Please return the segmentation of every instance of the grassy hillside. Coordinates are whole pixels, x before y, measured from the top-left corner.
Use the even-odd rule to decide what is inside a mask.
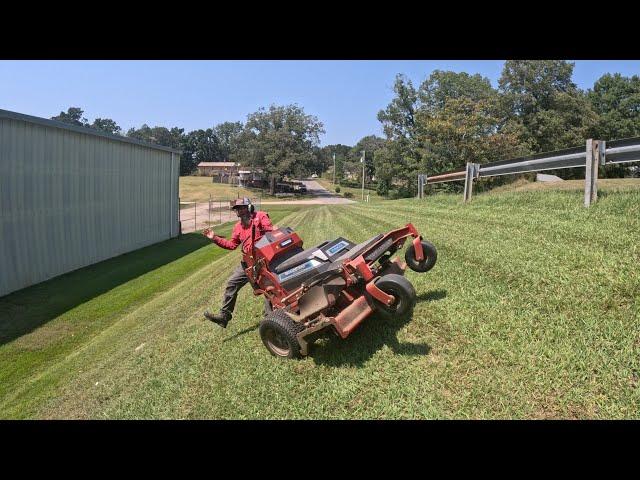
[[[601,193],[599,202],[589,209],[583,208],[581,191],[480,194],[469,205],[461,205],[459,196],[439,195],[420,202],[413,200],[312,208],[291,213],[282,223],[297,228],[308,245],[340,234],[357,242],[379,232],[411,222],[439,248],[439,260],[429,274],[407,273],[420,298],[412,320],[400,324],[371,317],[347,339],[318,342],[304,361],[282,361],[267,354],[257,332],[262,304],[246,287],[240,295],[236,314],[226,331],[201,319],[204,308],[218,305],[227,278],[239,259],[238,251],[219,257],[215,246],[201,248],[94,297],[85,300],[26,333],[7,339],[0,347],[0,418],[75,418],[640,418],[640,191]],[[23,297],[13,321],[40,307]],[[144,288],[143,281],[163,284],[135,300],[126,300]],[[92,330],[75,344],[68,336]],[[57,342],[66,346],[51,355],[46,353]],[[30,300],[47,301],[45,291]]]
[[[584,191],[584,180],[569,180],[557,182],[531,182],[524,179],[520,179],[512,183],[495,188],[488,192],[492,194],[506,192],[543,191]],[[616,179],[598,179],[598,190],[611,193],[614,192],[629,190],[640,190],[640,178],[620,178]]]

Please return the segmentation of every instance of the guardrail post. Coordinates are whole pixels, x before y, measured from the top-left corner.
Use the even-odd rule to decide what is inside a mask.
[[[418,174],[418,199],[420,199],[424,198],[424,186],[426,182],[426,177],[428,177],[424,174]]]
[[[585,188],[584,201],[584,206],[588,207],[597,201],[597,190],[598,168],[600,161],[600,143],[598,140],[588,139],[586,142]]]
[[[470,201],[472,194],[473,182],[474,178],[476,178],[479,165],[474,163],[468,162],[466,168],[465,184],[463,198],[464,203]]]

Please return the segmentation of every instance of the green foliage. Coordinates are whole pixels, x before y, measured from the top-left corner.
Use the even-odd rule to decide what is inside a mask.
[[[73,125],[85,127],[89,125],[89,123],[87,119],[82,116],[84,112],[81,108],[75,107],[71,107],[65,112],[61,111],[59,115],[51,117],[51,119]]]
[[[452,100],[465,99],[472,101],[492,100],[496,97],[496,93],[488,79],[478,74],[470,75],[465,72],[457,73],[449,71],[434,70],[429,77],[420,87],[418,94],[420,101],[422,110],[429,113],[434,114],[444,109],[447,103]]]
[[[176,127],[169,129],[165,127],[159,126],[151,128],[147,124],[143,124],[139,129],[132,128],[127,131],[127,136],[144,142],[161,145],[167,147],[183,151],[180,157],[180,175],[187,175],[193,173],[197,164],[197,160],[194,155],[195,147],[189,135],[184,135],[184,129]]]
[[[315,163],[313,167],[314,171],[329,171],[333,172],[333,156],[335,153],[336,182],[341,181],[344,177],[345,164],[347,163],[350,153],[352,147],[341,144],[335,144],[333,145],[328,145],[322,148],[316,147],[315,151],[316,159]],[[333,179],[333,175],[327,177]]]
[[[294,104],[285,106],[271,105],[268,110],[262,108],[248,116],[246,124],[240,139],[240,145],[236,158],[244,165],[260,168],[268,178],[281,178],[286,175],[296,177],[308,173],[315,160],[314,149],[319,143],[319,135],[324,132],[322,123],[314,116],[304,114],[304,109]]]
[[[468,162],[483,163],[516,156],[528,152],[522,141],[523,132],[519,125],[505,116],[501,110],[498,92],[492,88],[489,80],[478,75],[471,76],[465,73],[435,71],[420,87],[420,107],[416,115],[418,131],[423,149],[423,164],[427,171],[437,171],[442,172],[462,167]]]
[[[340,193],[341,189],[339,185],[338,184],[335,188],[335,192],[338,193]]]
[[[640,135],[640,77],[636,75],[629,77],[624,77],[617,73],[613,75],[606,74],[596,81],[592,90],[588,91],[587,97],[594,111],[598,112],[599,116],[598,122],[592,132],[594,138],[609,140],[632,137]]]
[[[491,86],[489,80],[478,75],[435,70],[416,92],[410,81],[401,76],[397,77],[394,89],[396,96],[388,106],[378,115],[387,136],[387,142],[375,156],[375,171],[379,194],[389,195],[392,190],[399,196],[413,196],[416,192],[415,179],[417,173],[430,172],[442,172],[463,167],[468,162],[483,163],[526,153],[529,149],[523,138],[524,131],[520,125],[503,114],[498,93]]]
[[[374,135],[362,137],[350,151],[348,155],[348,160],[346,163],[346,168],[350,171],[356,173],[359,182],[362,183],[362,165],[361,160],[363,150],[365,153],[365,173],[366,181],[369,182],[375,173],[375,152],[383,148],[385,144],[385,140]]]
[[[121,127],[116,124],[116,122],[111,119],[106,119],[96,118],[91,126],[91,128],[102,131],[109,134],[114,135],[120,135],[122,131]]]
[[[380,195],[415,195],[415,180],[417,173],[435,174],[463,168],[467,162],[483,163],[582,145],[587,138],[612,139],[640,135],[640,77],[627,78],[619,75],[604,75],[587,94],[576,87],[572,80],[574,64],[563,60],[535,61],[510,60],[505,63],[497,91],[492,87],[490,81],[482,76],[436,70],[416,89],[407,77],[398,74],[394,86],[395,96],[386,108],[378,113],[387,141],[374,157],[375,176],[378,183],[377,190]],[[583,169],[557,171],[564,179],[583,175]],[[603,176],[620,175],[623,171],[619,167],[603,169]],[[459,187],[435,186],[435,191]]]
[[[96,118],[92,124],[83,116],[84,112],[81,108],[75,107],[69,107],[66,113],[61,111],[59,115],[52,117],[50,119],[73,125],[83,127],[90,128],[114,135],[120,135],[122,130],[113,119],[106,118],[104,119],[100,118]]]
[[[414,178],[419,169],[421,158],[421,140],[416,123],[416,114],[419,107],[418,100],[418,93],[409,79],[403,75],[397,75],[394,85],[395,96],[385,110],[381,110],[378,114],[378,118],[382,123],[384,132],[388,141],[382,149],[378,150],[379,155],[374,155],[376,167],[376,177],[384,182],[395,179],[409,188],[414,182]],[[378,171],[378,165],[387,164]]]
[[[597,114],[593,110],[585,94],[571,80],[574,64],[569,62],[558,60],[541,61],[535,60],[527,61],[511,60],[506,62],[499,83],[499,90],[502,96],[501,102],[507,116],[520,122],[524,128],[526,139],[534,152],[551,151],[583,144],[597,122]]]

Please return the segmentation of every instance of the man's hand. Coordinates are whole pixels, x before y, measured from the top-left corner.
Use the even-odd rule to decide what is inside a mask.
[[[215,235],[214,231],[208,228],[202,231],[203,235],[211,240],[213,240]]]

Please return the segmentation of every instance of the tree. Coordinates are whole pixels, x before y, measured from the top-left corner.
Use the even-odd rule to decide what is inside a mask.
[[[450,71],[445,71],[435,70],[421,85],[419,89],[418,95],[421,105],[421,110],[431,113],[437,112],[445,108],[447,102],[463,98],[473,101],[477,101],[490,100],[496,98],[496,93],[488,79],[478,74],[470,75],[465,72],[457,73]]]
[[[218,161],[222,161],[220,153],[220,145],[218,137],[215,134],[213,129],[210,128],[205,130],[201,129],[189,132],[187,143],[189,146],[196,164],[204,161],[209,162]]]
[[[467,162],[484,163],[516,156],[526,151],[521,145],[523,131],[516,123],[511,121],[502,114],[498,93],[491,85],[489,80],[479,75],[470,75],[464,72],[460,73],[439,71],[434,71],[420,87],[419,96],[421,103],[416,116],[417,131],[423,146],[423,168],[428,172],[441,172],[464,167]]]
[[[350,161],[357,165],[357,171],[361,183],[362,179],[361,176],[362,166],[360,162],[363,150],[365,153],[365,173],[366,177],[371,178],[375,173],[375,167],[374,158],[375,152],[383,148],[385,144],[385,140],[374,135],[370,135],[362,138],[357,143],[351,150],[349,154]]]
[[[394,177],[403,184],[405,192],[411,192],[414,181],[421,159],[420,149],[421,145],[415,119],[418,107],[418,93],[409,79],[405,76],[398,74],[394,84],[395,96],[387,107],[378,113],[378,119],[383,125],[383,129],[388,141],[385,151],[381,153],[380,159],[376,163],[382,170],[394,172]],[[394,162],[393,167],[389,166],[383,167],[384,162]],[[378,168],[375,175],[378,176]]]
[[[294,104],[285,106],[270,106],[268,110],[262,108],[248,116],[243,133],[239,142],[240,146],[237,157],[246,165],[262,169],[267,178],[271,178],[271,192],[275,194],[275,181],[285,175],[294,176],[307,174],[314,159],[313,147],[319,145],[319,135],[324,132],[322,123],[314,116],[306,115],[301,107]]]
[[[320,172],[329,171],[333,172],[334,161],[333,160],[333,156],[335,153],[335,166],[336,170],[335,174],[336,182],[339,183],[344,177],[344,169],[345,165],[348,160],[352,147],[342,144],[331,144],[316,150],[316,160],[311,169],[315,172]]]
[[[213,127],[213,135],[217,138],[218,146],[217,161],[227,161],[232,160],[237,151],[239,142],[243,131],[243,126],[241,122],[224,122]]]
[[[499,83],[499,90],[502,95],[502,106],[505,110],[505,114],[523,125],[526,137],[535,152],[542,152],[575,146],[582,144],[596,123],[597,117],[585,95],[571,80],[574,64],[562,60],[534,61],[508,60],[505,64]]]
[[[523,141],[523,130],[518,122],[509,120],[501,108],[498,92],[492,88],[490,81],[482,76],[435,70],[415,91],[410,81],[397,75],[394,89],[396,96],[383,112],[378,114],[388,140],[375,157],[375,169],[379,193],[386,194],[397,184],[401,196],[413,195],[416,191],[416,173],[439,173],[449,170],[461,168],[468,162],[481,163],[517,156],[528,151]]]
[[[107,119],[96,118],[92,124],[88,126],[97,130],[114,135],[120,135],[122,130],[121,127],[116,124],[116,122],[111,119],[105,118]]]
[[[632,137],[640,135],[640,77],[636,75],[629,77],[624,77],[617,73],[613,75],[606,74],[596,81],[592,89],[588,90],[587,97],[592,107],[599,115],[599,119],[592,132],[594,138],[609,140]]]
[[[90,125],[87,119],[83,117],[84,111],[77,107],[71,107],[65,112],[61,111],[59,115],[51,117],[51,119],[73,125],[85,127]]]
[[[151,128],[147,124],[143,124],[139,129],[132,128],[127,131],[127,136],[144,142],[160,145],[182,151],[180,158],[180,175],[189,175],[196,169],[197,163],[195,158],[193,145],[188,136],[184,134],[184,129],[176,127],[170,129],[158,126]]]

